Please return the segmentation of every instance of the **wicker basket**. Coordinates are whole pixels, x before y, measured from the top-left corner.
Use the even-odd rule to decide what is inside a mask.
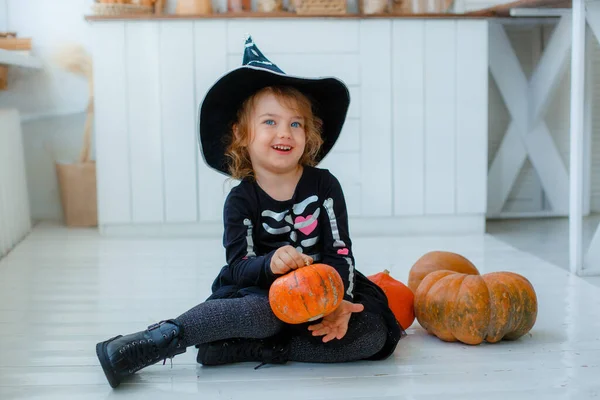
[[[301,3],[296,6],[296,13],[299,14],[309,15],[326,14],[334,14],[334,15],[347,13],[347,5],[346,0],[302,0]]]
[[[95,3],[92,8],[95,15],[120,15],[143,14],[153,14],[155,9],[151,6],[146,6],[130,4],[118,3]]]
[[[0,65],[0,90],[6,90],[8,87],[8,74],[9,70],[7,65]]]
[[[282,0],[258,0],[256,7],[258,12],[274,12],[281,11],[283,8],[283,4]]]
[[[404,14],[411,13],[419,10],[413,10],[413,1],[411,0],[390,0],[390,12],[397,14]]]
[[[388,0],[360,0],[359,5],[361,13],[366,15],[371,14],[378,14],[387,13],[389,9],[389,4]]]

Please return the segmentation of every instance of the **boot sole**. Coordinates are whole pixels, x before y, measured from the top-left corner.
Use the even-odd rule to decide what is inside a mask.
[[[108,358],[106,348],[109,343],[121,336],[117,336],[113,338],[101,343],[97,343],[96,348],[96,353],[99,360],[102,368],[107,379],[111,387],[115,388],[119,386],[121,382],[112,370],[110,362]]]

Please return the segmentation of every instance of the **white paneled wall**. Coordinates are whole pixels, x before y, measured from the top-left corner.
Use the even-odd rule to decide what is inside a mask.
[[[394,102],[393,119],[395,215],[485,213],[486,192],[477,183],[486,181],[487,150],[487,135],[480,135],[481,130],[486,130],[488,121],[486,105],[487,91],[476,85],[487,85],[487,30],[477,23],[456,24],[452,21],[434,22],[394,22],[393,73],[393,94]],[[395,38],[408,38],[401,41]]]
[[[64,0],[47,3],[39,0],[0,0],[0,31],[4,27],[34,38],[36,55],[44,59],[48,66],[38,73],[13,69],[13,89],[0,94],[0,107],[16,107],[26,119],[48,115],[51,123],[47,125],[44,118],[23,123],[32,203],[32,216],[38,219],[60,219],[61,210],[56,181],[48,172],[55,154],[76,153],[82,127],[79,117],[54,115],[59,113],[83,111],[87,100],[87,86],[78,78],[52,68],[48,62],[51,53],[65,42],[78,41],[90,48],[93,34],[100,24],[90,24],[83,19],[93,0]],[[243,23],[236,20],[236,32],[230,31],[235,24],[223,24],[221,20],[212,21],[201,20],[182,24],[177,21],[159,33],[164,51],[179,52],[178,57],[199,57],[194,53],[182,53],[179,49],[196,47],[214,50],[223,42],[233,49],[225,57],[217,56],[209,63],[181,64],[194,72],[195,85],[181,96],[194,97],[193,105],[187,102],[184,111],[180,111],[181,103],[162,103],[161,131],[196,122],[188,113],[202,97],[205,88],[241,53],[236,46],[243,31]],[[392,94],[395,104],[391,123],[394,130],[393,153],[403,155],[392,159],[394,184],[390,202],[393,208],[413,213],[422,207],[425,187],[424,168],[419,167],[419,152],[410,150],[424,144],[421,136],[397,137],[398,121],[403,121],[407,129],[418,129],[424,120],[405,118],[425,110],[406,101],[398,108],[403,99],[392,87]],[[363,145],[364,135],[363,130],[383,121],[366,121],[360,118],[362,103],[353,101],[343,137],[330,161],[347,160],[345,190],[359,194],[366,178],[358,150]],[[410,34],[402,41],[402,28],[412,29],[400,21],[392,20],[390,49],[404,45],[403,52],[393,51],[390,57],[377,53],[379,57],[391,58],[394,88],[399,85],[415,99],[424,94],[419,80],[407,79],[403,81],[399,69],[418,78],[420,65],[412,62],[411,48],[417,58],[423,49],[412,45],[425,39]],[[527,160],[503,209],[508,212],[530,212],[549,208],[535,172]],[[527,28],[513,24],[507,27],[511,42],[526,71],[530,72],[537,61],[553,28],[550,20],[545,28],[532,24]],[[569,82],[567,73],[553,97],[545,118],[562,157],[568,159]],[[201,213],[219,214],[220,204],[200,194],[202,185],[197,185],[197,192],[165,197],[164,204],[166,218],[184,221],[194,208],[198,220]],[[489,150],[486,158],[491,162],[510,119],[494,82],[489,79]],[[593,111],[592,174],[592,211],[600,211],[600,125],[596,122],[598,113]],[[171,186],[189,187],[191,180],[223,189],[222,178],[198,167],[193,173],[177,181],[165,180],[166,193]],[[331,72],[358,83],[350,88],[352,97],[368,103],[370,99],[362,97],[359,71],[337,68]],[[127,104],[125,88],[119,89],[110,85],[98,91],[115,93],[113,114],[125,121],[126,110],[115,106]],[[170,80],[179,79],[180,86],[188,81],[172,72],[179,59],[162,57],[161,74]],[[289,49],[276,55],[287,70],[308,67],[295,62],[299,56]],[[462,0],[456,2],[459,8],[471,10],[506,2],[501,0]],[[188,165],[197,158],[197,154],[165,163],[166,174],[170,176],[181,162]],[[596,77],[600,72],[600,52],[593,38],[594,51],[587,54],[594,58],[591,67]],[[171,159],[173,151],[181,154],[182,142],[165,142],[165,160]],[[342,31],[333,29],[322,37],[308,36],[308,40],[340,41],[340,37],[330,36]],[[369,198],[353,195],[352,209],[364,209],[363,201],[375,198],[375,194]],[[283,43],[296,43],[298,37],[286,29],[278,40]],[[595,110],[600,102],[600,79],[593,79]],[[264,38],[271,28],[252,25],[253,34]],[[125,132],[129,129],[113,121],[102,121],[101,125]],[[338,53],[341,65],[350,63],[358,54]],[[130,177],[129,168],[123,177],[113,177],[114,186],[125,185]],[[104,157],[129,163],[128,154],[111,154]],[[353,46],[358,51],[360,43],[357,34],[341,46]],[[115,146],[128,146],[129,136],[115,138]],[[114,58],[118,53],[105,49],[105,57]],[[95,71],[110,83],[111,78],[102,71]],[[123,42],[114,42],[116,49],[125,50]],[[125,81],[125,76],[115,75],[114,82]],[[129,215],[134,210],[123,207],[120,212]],[[327,19],[327,25],[337,25],[339,20]],[[115,189],[127,200],[127,191]],[[174,11],[175,1],[169,0],[169,9]],[[180,119],[165,118],[179,112]],[[411,188],[408,196],[400,183]],[[174,84],[161,90],[178,90]],[[58,19],[61,26],[48,27]],[[403,170],[404,165],[412,165],[415,169]],[[215,0],[215,4],[224,4],[224,0]],[[278,28],[287,27],[287,19]],[[457,155],[457,163],[464,158]]]
[[[19,114],[16,109],[0,109],[0,258],[2,258],[27,235],[31,228],[28,192]]]
[[[250,32],[263,52],[289,74],[312,76],[338,76],[348,84],[353,99],[340,142],[320,166],[331,169],[342,183],[355,230],[400,232],[431,231],[482,231],[485,221],[488,117],[487,22],[472,20],[338,20],[334,23],[317,20],[217,20],[103,21],[92,22],[96,88],[96,138],[100,229],[104,232],[120,231],[185,233],[220,229],[223,202],[233,182],[206,167],[199,152],[196,135],[197,107],[207,90],[221,74],[241,64],[245,32]]]

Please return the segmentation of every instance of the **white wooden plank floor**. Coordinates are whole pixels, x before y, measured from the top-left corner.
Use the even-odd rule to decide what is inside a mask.
[[[48,225],[39,227],[0,263],[0,399],[165,399],[372,399],[395,398],[420,399],[587,399],[600,395],[600,334],[600,289],[558,267],[489,236],[445,237],[354,238],[358,267],[367,275],[388,267],[394,276],[406,282],[409,268],[418,257],[429,250],[440,249],[456,251],[470,258],[482,272],[509,270],[524,274],[536,288],[540,305],[537,323],[531,334],[517,341],[475,347],[442,342],[428,335],[415,323],[409,330],[409,336],[401,341],[395,355],[386,361],[328,365],[296,364],[269,366],[254,371],[255,363],[206,369],[196,364],[194,348],[164,365],[158,364],[141,371],[133,379],[113,391],[107,383],[95,355],[95,343],[119,333],[125,334],[142,329],[154,321],[176,316],[206,297],[213,278],[223,263],[220,239],[108,239],[99,237],[94,230],[71,230]]]

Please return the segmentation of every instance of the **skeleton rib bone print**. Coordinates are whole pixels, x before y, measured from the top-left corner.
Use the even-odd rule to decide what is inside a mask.
[[[320,212],[320,208],[316,207],[313,213],[304,217],[302,214],[306,212],[307,208],[311,205],[318,202],[318,196],[312,195],[300,202],[293,205],[290,210],[279,211],[265,210],[261,213],[261,216],[272,221],[263,221],[262,226],[267,233],[271,235],[280,235],[290,232],[289,238],[292,243],[298,242],[298,230],[305,236],[310,236],[316,229]],[[314,237],[309,237],[301,241],[301,246],[297,246],[297,250],[302,252],[304,248],[308,248],[315,245],[319,241],[318,230]],[[295,219],[292,215],[296,215]]]
[[[282,211],[284,212],[277,213],[273,211],[269,210],[265,210],[260,214],[263,216],[268,217],[274,219],[279,222],[288,214],[288,210]]]
[[[302,214],[305,210],[307,206],[317,201],[318,201],[318,196],[314,195],[307,198],[301,202],[294,205],[292,209],[293,209],[293,214],[298,215]]]

